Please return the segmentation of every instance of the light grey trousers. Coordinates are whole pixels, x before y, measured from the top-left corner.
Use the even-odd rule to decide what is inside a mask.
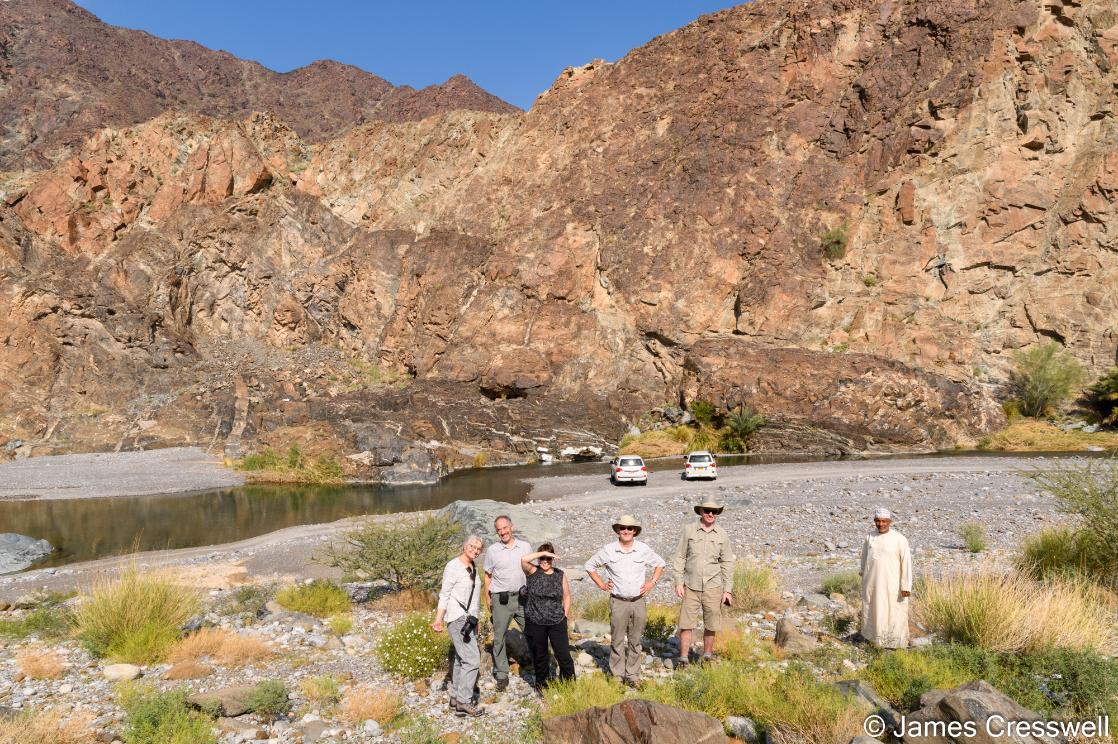
[[[641,676],[641,663],[643,655],[641,648],[641,641],[647,618],[646,599],[643,597],[634,601],[626,601],[611,597],[610,602],[611,647],[610,660],[610,671],[613,676],[637,682]]]
[[[505,640],[506,634],[512,620],[516,621],[518,627],[523,632],[525,628],[524,608],[521,606],[518,592],[510,592],[507,605],[501,605],[497,594],[491,595],[492,624],[493,628],[493,644],[492,651],[494,667],[494,676],[498,679],[507,679],[509,675],[509,665]]]
[[[469,643],[462,638],[462,629],[466,621],[466,616],[447,624],[447,631],[451,637],[454,648],[454,663],[452,673],[452,697],[460,703],[466,704],[471,703],[475,687],[479,676],[480,656],[477,633],[472,633]]]

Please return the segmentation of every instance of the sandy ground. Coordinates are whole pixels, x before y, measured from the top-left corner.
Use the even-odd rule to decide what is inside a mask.
[[[682,482],[673,472],[654,473],[648,487],[612,487],[605,475],[534,478],[528,509],[538,517],[558,522],[562,528],[563,566],[575,568],[611,536],[608,526],[617,515],[631,511],[647,525],[641,537],[667,558],[683,525],[695,518],[691,507],[709,495],[728,504],[722,521],[733,537],[737,553],[774,566],[789,587],[805,590],[823,573],[856,568],[857,554],[873,508],[885,504],[897,512],[897,527],[911,539],[918,559],[927,567],[971,564],[976,558],[962,550],[954,530],[965,521],[978,521],[987,526],[991,547],[982,560],[1005,558],[1027,534],[1060,518],[1053,501],[1021,473],[1055,466],[1056,460],[1034,457],[949,457],[740,466],[721,469],[717,482]],[[205,577],[208,588],[254,581],[333,575],[331,570],[313,559],[320,549],[353,525],[353,519],[328,524],[299,526],[229,544],[112,558],[0,577],[0,600],[10,600],[37,588],[70,589],[84,586],[101,575],[131,564]],[[105,480],[87,491],[103,493],[112,485]],[[196,454],[184,459],[205,472]],[[29,473],[25,482],[47,478]],[[126,479],[135,490],[142,481],[138,479]],[[173,459],[163,461],[170,470]],[[667,581],[660,589],[670,591]]]
[[[25,499],[64,499],[180,493],[233,487],[244,484],[244,478],[240,473],[222,466],[220,459],[195,447],[132,452],[80,454],[29,458],[0,464],[0,500]]]

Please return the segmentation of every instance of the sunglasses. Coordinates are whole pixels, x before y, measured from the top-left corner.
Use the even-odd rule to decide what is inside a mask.
[[[627,532],[634,532],[638,529],[634,527],[630,527],[622,526],[618,528],[618,532],[626,531]]]
[[[553,560],[552,558],[546,557],[540,557],[539,560],[541,562],[552,562]]]
[[[721,510],[717,509],[709,509],[705,508],[701,510],[703,514],[708,514],[717,515],[721,513]]]

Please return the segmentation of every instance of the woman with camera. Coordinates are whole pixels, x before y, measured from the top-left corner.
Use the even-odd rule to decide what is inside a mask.
[[[455,651],[452,673],[452,686],[450,694],[450,707],[457,715],[475,717],[485,714],[474,702],[473,697],[479,673],[480,653],[477,630],[481,581],[474,563],[483,548],[482,539],[472,535],[465,540],[462,553],[448,562],[444,570],[435,620],[430,627],[437,632],[449,631]]]
[[[567,622],[570,606],[570,588],[564,572],[553,565],[556,558],[553,545],[545,542],[539,545],[539,551],[522,556],[521,564],[526,576],[525,636],[532,656],[536,690],[541,692],[549,680],[550,668],[548,653],[549,642],[559,668],[559,679],[573,679],[575,675],[569,644]],[[538,559],[538,566],[532,563]]]

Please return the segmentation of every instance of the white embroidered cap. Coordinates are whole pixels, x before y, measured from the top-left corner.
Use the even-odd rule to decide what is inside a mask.
[[[874,519],[885,519],[892,520],[893,516],[891,512],[887,509],[882,507],[876,509],[874,513]]]

